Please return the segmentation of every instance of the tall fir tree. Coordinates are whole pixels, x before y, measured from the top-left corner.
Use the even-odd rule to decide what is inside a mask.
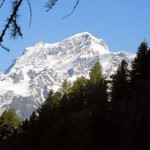
[[[131,104],[130,106],[132,110],[132,123],[131,141],[131,147],[128,149],[138,149],[136,150],[143,148],[146,150],[149,149],[149,144],[150,142],[149,137],[149,133],[150,131],[148,125],[149,127],[149,115],[146,115],[150,113],[149,109],[150,107],[150,50],[146,41],[145,41],[140,44],[140,45],[137,52],[137,55],[134,60],[132,64],[131,79],[131,96],[132,96],[131,100]]]
[[[90,75],[89,73],[90,79],[91,84],[96,85],[97,85],[102,81],[103,77],[102,71],[102,67],[99,61],[97,61],[91,70]]]
[[[128,64],[123,60],[120,65],[119,65],[117,70],[115,74],[113,76],[112,74],[111,90],[111,99],[114,103],[115,101],[117,102],[123,99],[126,99],[128,97],[129,91],[129,75]]]
[[[98,107],[106,104],[107,102],[107,92],[106,88],[107,88],[104,76],[103,77],[103,72],[102,67],[99,61],[97,59],[97,61],[91,70],[90,74],[89,75],[90,77],[88,86],[87,90],[88,88],[88,105],[93,105],[91,106],[97,105]]]
[[[132,63],[131,79],[131,80],[133,84],[139,80],[144,80],[148,78],[150,78],[150,70],[149,72],[150,68],[149,70],[150,66],[150,51],[148,47],[148,43],[145,41],[141,43],[138,49],[137,54],[137,55]]]

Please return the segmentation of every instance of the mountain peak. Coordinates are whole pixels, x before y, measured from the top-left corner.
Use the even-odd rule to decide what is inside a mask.
[[[82,32],[77,34],[76,34],[64,40],[72,39],[81,40],[85,41],[84,40],[86,41],[88,39],[89,40],[93,40],[98,42],[100,40],[98,39],[88,32]]]
[[[65,39],[65,40],[55,43],[50,44],[42,42],[39,42],[34,45],[36,46],[26,48],[22,56],[15,61],[15,64],[18,66],[29,66],[29,65],[33,66],[33,65],[38,67],[40,64],[40,66],[47,63],[55,57],[62,57],[65,55],[71,55],[72,53],[81,55],[84,53],[91,54],[92,56],[92,53],[96,55],[101,54],[108,53],[109,51],[108,47],[102,39],[99,39],[91,35],[90,33],[86,32],[82,32],[70,37]]]
[[[70,46],[72,44],[76,46],[76,45],[80,45],[80,46],[84,45],[84,47],[90,45],[91,45],[91,49],[96,49],[100,52],[99,53],[103,54],[101,53],[108,53],[109,51],[109,50],[106,44],[103,40],[104,39],[99,39],[95,37],[91,34],[88,32],[81,32],[83,33],[79,33],[74,35],[70,37],[65,39],[66,40],[61,41],[61,43],[64,43],[65,42],[69,44],[70,42]]]
[[[64,79],[69,79],[67,80],[74,81],[78,77],[83,76],[88,77],[90,71],[92,67],[98,59],[103,67],[103,73],[108,77],[114,72],[121,60],[125,59],[129,64],[134,57],[132,54],[124,53],[111,53],[108,48],[104,41],[95,37],[87,32],[83,32],[77,34],[62,41],[56,43],[50,44],[42,42],[39,42],[34,46],[26,48],[22,56],[16,59],[11,67],[7,71],[6,75],[0,74],[0,113],[8,108],[15,108],[20,116],[23,118],[29,117],[33,110],[39,107],[43,102],[47,96],[50,89],[57,90],[60,86]]]
[[[80,32],[82,33],[78,33],[71,37],[81,37],[85,38],[89,37],[93,37],[95,36],[91,36],[93,35],[88,32]]]

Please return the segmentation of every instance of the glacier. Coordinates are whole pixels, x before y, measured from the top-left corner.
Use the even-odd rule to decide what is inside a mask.
[[[103,68],[103,74],[108,78],[114,73],[118,65],[123,59],[130,65],[135,56],[135,54],[130,53],[121,51],[117,52],[110,52],[105,42],[101,39],[99,39],[87,32],[83,32],[68,38],[56,43],[50,44],[42,42],[38,42],[35,46],[26,48],[21,56],[15,60],[14,60],[12,65],[8,68],[4,74],[0,72],[0,115],[5,110],[12,108],[16,109],[19,116],[23,119],[29,118],[32,112],[40,106],[46,99],[50,89],[53,89],[54,91],[58,90],[60,86],[64,79],[67,79],[73,82],[77,77],[82,76],[88,77],[90,70],[97,60],[99,60]]]

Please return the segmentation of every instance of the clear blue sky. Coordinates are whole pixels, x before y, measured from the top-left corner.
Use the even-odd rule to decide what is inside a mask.
[[[73,35],[78,33],[86,31],[92,34],[96,37],[104,40],[111,51],[121,51],[119,50],[135,53],[140,43],[145,39],[150,43],[150,0],[81,0],[77,8],[73,14],[69,17],[65,19],[61,19],[70,12],[74,6],[76,0],[58,0],[57,4],[48,12],[44,11],[47,10],[43,7],[46,0],[39,1],[31,0],[32,9],[33,13],[32,24],[30,28],[28,28],[29,22],[29,9],[25,0],[20,12],[21,16],[19,22],[22,26],[23,34],[24,32],[23,39],[10,40],[9,35],[5,38],[4,44],[12,50],[9,52],[0,49],[0,71],[4,72],[12,63],[13,60],[21,55],[24,49],[24,48],[35,45],[36,42],[42,41],[50,43],[56,42]],[[4,22],[10,11],[9,10],[10,6],[9,5],[11,0],[9,0],[7,5],[3,7],[0,11],[1,14],[0,21],[1,22],[0,29],[2,29]]]

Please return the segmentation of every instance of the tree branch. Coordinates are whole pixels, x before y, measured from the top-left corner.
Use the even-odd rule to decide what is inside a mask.
[[[30,0],[27,0],[29,8],[30,13],[30,17],[29,28],[30,28],[32,20],[32,9],[31,5]]]
[[[46,3],[45,7],[48,9],[46,11],[48,12],[51,8],[52,10],[52,8],[56,3],[58,0],[50,0]]]
[[[72,14],[73,14],[73,13],[77,7],[79,3],[80,0],[77,0],[77,1],[73,9],[69,14],[62,18],[64,19],[68,17]]]
[[[2,7],[5,1],[6,0],[2,0],[1,4],[0,5],[0,9]]]
[[[3,38],[6,33],[6,32],[10,27],[10,26],[14,20],[15,15],[16,16],[20,6],[23,0],[15,0],[13,3],[13,10],[12,8],[13,11],[9,18],[7,20],[6,26],[5,24],[3,31],[2,29],[2,32],[0,36],[0,43],[4,42],[3,41]]]

